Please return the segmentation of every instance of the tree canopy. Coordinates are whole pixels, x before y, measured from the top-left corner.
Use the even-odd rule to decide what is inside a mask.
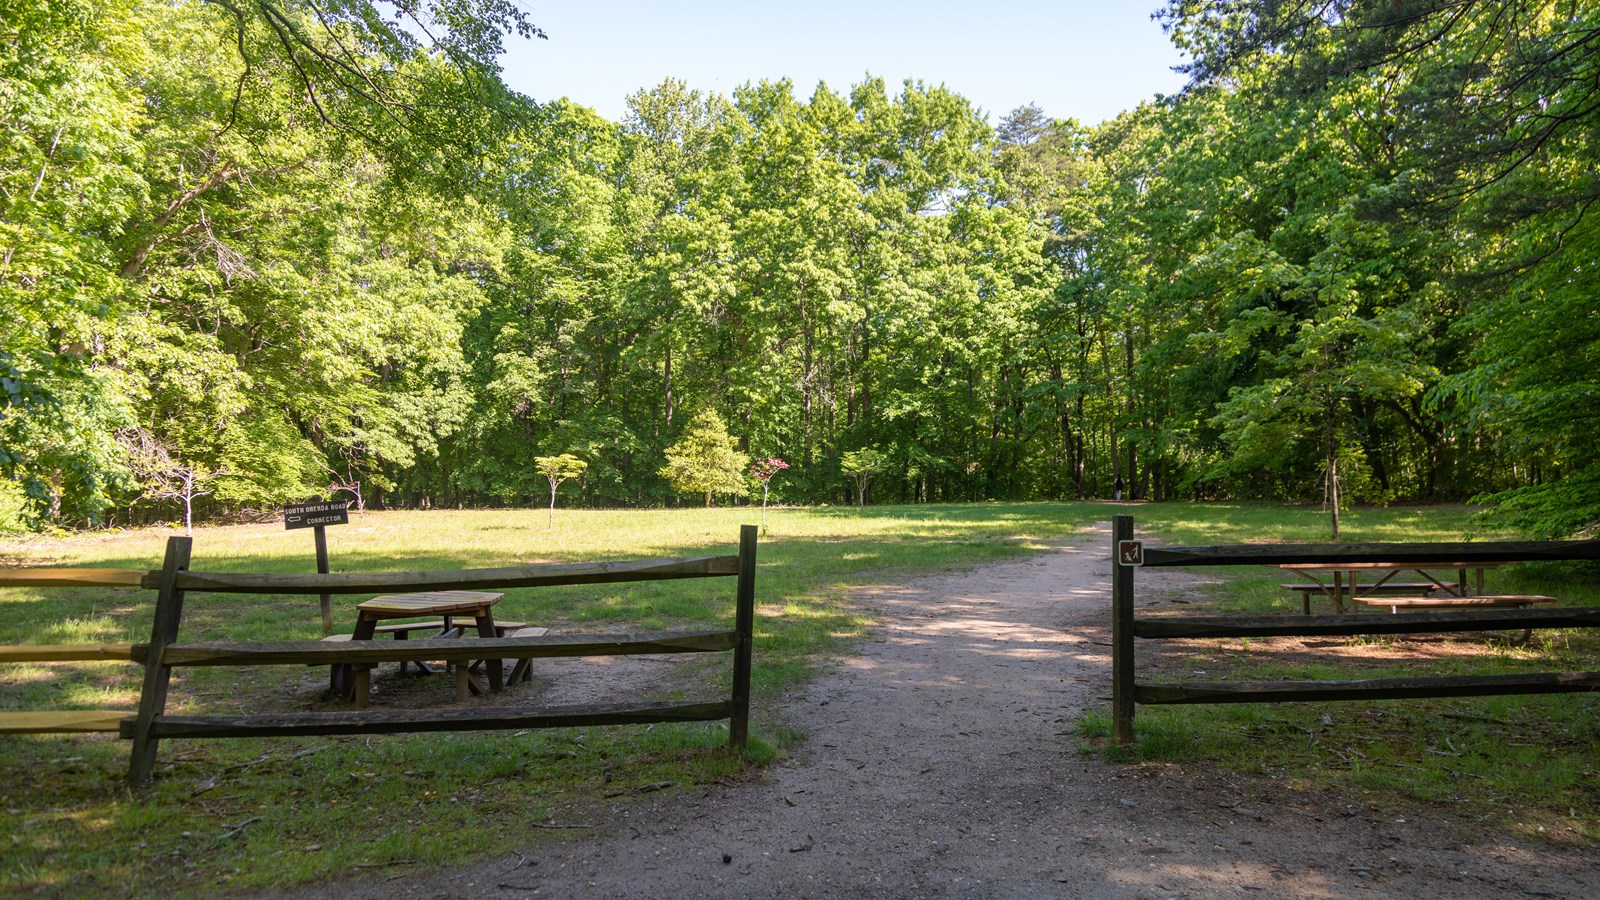
[[[871,490],[880,502],[1103,497],[1120,476],[1133,498],[1265,498],[1343,504],[1479,499],[1534,535],[1591,535],[1600,515],[1595,199],[1600,198],[1600,8],[1564,1],[1170,0],[1160,19],[1193,60],[1188,88],[1091,128],[1026,106],[992,122],[952,88],[869,78],[843,89],[754,81],[722,96],[670,79],[634,94],[620,123],[568,102],[535,103],[501,84],[496,61],[508,37],[540,36],[518,7],[503,0],[319,4],[232,0],[0,3],[0,301],[0,530],[170,519],[184,501],[201,517],[272,506],[336,481],[376,507],[521,503],[552,484],[529,460],[570,455],[589,464],[576,490],[587,505],[665,505],[680,493],[744,495],[748,459],[784,459],[787,501],[849,502],[861,448],[875,448]],[[228,473],[178,497],[130,450],[127,435],[193,473]],[[692,443],[703,440],[720,480],[686,481]]]

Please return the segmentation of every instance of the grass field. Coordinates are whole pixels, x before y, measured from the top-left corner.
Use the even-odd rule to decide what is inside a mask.
[[[874,623],[843,602],[850,587],[981,565],[1032,551],[1122,511],[1107,504],[1037,504],[773,510],[759,551],[753,754],[748,761],[726,753],[723,724],[313,739],[170,741],[163,744],[155,785],[135,799],[122,788],[128,745],[110,736],[0,738],[0,763],[13,775],[0,790],[0,892],[196,894],[467,860],[563,834],[549,825],[581,825],[588,804],[617,801],[664,783],[685,785],[745,777],[793,741],[775,701],[822,660],[844,654]],[[1597,704],[1588,695],[1460,701],[1144,708],[1139,714],[1140,748],[1126,759],[1152,765],[1217,766],[1352,790],[1454,804],[1587,840],[1596,834]],[[753,509],[557,512],[555,529],[546,530],[543,510],[371,513],[328,531],[333,571],[385,571],[728,554]],[[572,632],[730,625],[732,578],[508,592],[496,614]],[[135,590],[0,590],[0,644],[145,641],[154,594]],[[1131,506],[1139,533],[1166,544],[1326,539],[1326,520],[1317,509],[1233,504]],[[134,708],[140,670],[129,664],[83,663],[0,667],[0,708]],[[316,598],[195,594],[186,605],[184,640],[288,640],[321,636]],[[230,713],[302,708],[311,673],[297,667],[182,670],[168,707],[173,713]],[[1162,677],[1257,678],[1366,676],[1372,660],[1316,662],[1238,641],[1186,642]],[[198,529],[192,568],[211,571],[306,572],[314,570],[310,534],[264,525]],[[0,543],[4,564],[157,568],[167,532],[147,531]],[[1432,665],[1497,671],[1591,668],[1597,647],[1585,634],[1556,633],[1520,650],[1470,635]],[[1453,540],[1499,536],[1476,531],[1469,508],[1354,510],[1345,517],[1346,540]],[[1275,570],[1204,570],[1220,580],[1191,593],[1185,612],[1291,612]],[[1592,574],[1543,565],[1493,572],[1491,589],[1551,593],[1575,603],[1600,603]],[[350,630],[360,595],[334,597],[338,630]],[[1101,744],[1107,718],[1096,710],[1083,721],[1086,746]],[[726,689],[726,657],[708,657],[707,676],[719,692]],[[1414,672],[1414,661],[1389,659],[1380,665]]]
[[[391,736],[361,739],[165,741],[154,786],[135,800],[121,786],[128,746],[112,736],[0,738],[0,766],[21,776],[0,787],[0,845],[5,848],[0,894],[28,891],[76,894],[115,884],[114,892],[206,894],[219,888],[284,884],[376,866],[434,865],[503,851],[553,834],[541,825],[564,824],[570,807],[668,782],[682,785],[742,777],[796,737],[782,728],[770,698],[803,679],[815,661],[840,654],[872,624],[841,602],[850,586],[1012,558],[1106,516],[1106,508],[1088,503],[771,510],[758,564],[752,761],[729,755],[724,724]],[[740,524],[756,520],[752,509],[682,511],[558,511],[554,529],[547,529],[543,510],[445,511],[369,514],[328,530],[333,571],[386,571],[734,554]],[[573,632],[732,626],[732,578],[508,591],[496,614]],[[0,644],[147,641],[154,592],[126,589],[0,590]],[[8,709],[135,708],[141,671],[129,663],[75,663],[0,667],[0,705]],[[246,641],[309,639],[322,636],[316,597],[191,594],[186,603],[182,639]],[[174,715],[289,710],[313,674],[300,667],[179,670],[168,708]],[[191,568],[197,571],[314,572],[311,533],[261,525],[197,529]],[[158,569],[167,532],[141,531],[0,544],[6,564]],[[363,594],[334,597],[336,630],[349,631]],[[706,657],[717,692],[726,695],[727,656]],[[449,679],[434,679],[442,704],[450,701]]]

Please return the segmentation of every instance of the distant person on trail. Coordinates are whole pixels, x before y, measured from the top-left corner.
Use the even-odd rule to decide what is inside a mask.
[[[1117,502],[1122,500],[1124,488],[1124,482],[1122,477],[1119,473],[1115,478],[1114,489],[1114,498]]]

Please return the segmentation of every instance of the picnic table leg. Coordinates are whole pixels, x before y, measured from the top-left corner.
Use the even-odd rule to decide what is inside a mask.
[[[485,659],[484,663],[488,678],[490,691],[499,691],[503,689],[503,660],[497,659]],[[491,609],[485,608],[476,618],[479,636],[492,639],[498,637]]]
[[[369,664],[355,664],[354,669],[354,700],[357,708],[364,708],[368,706],[371,684],[371,674],[373,666]]]
[[[367,689],[370,689],[370,671],[357,675],[352,665],[347,663],[333,664],[330,677],[337,695],[343,697],[354,697],[360,686],[354,682],[365,677]],[[374,639],[377,620],[359,617],[351,637],[351,641],[370,640]],[[356,698],[363,706],[365,698]]]

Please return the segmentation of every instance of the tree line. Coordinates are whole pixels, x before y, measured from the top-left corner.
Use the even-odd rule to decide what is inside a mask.
[[[214,516],[343,489],[378,507],[553,503],[557,486],[592,506],[697,502],[668,460],[701,414],[715,414],[739,459],[781,460],[787,469],[715,489],[802,503],[1106,497],[1120,476],[1134,498],[1268,498],[1332,503],[1485,498],[1532,533],[1579,534],[1600,519],[1593,216],[1600,100],[1600,11],[1583,2],[1171,2],[1160,17],[1193,62],[1189,87],[1092,128],[1025,106],[993,123],[952,88],[869,79],[843,90],[758,81],[722,97],[670,79],[633,95],[620,123],[566,101],[539,103],[506,90],[493,66],[504,34],[538,34],[513,4],[403,4],[415,26],[388,25],[383,4],[0,2],[0,292],[10,313],[0,326],[0,527],[17,529],[166,519],[186,504]]]

